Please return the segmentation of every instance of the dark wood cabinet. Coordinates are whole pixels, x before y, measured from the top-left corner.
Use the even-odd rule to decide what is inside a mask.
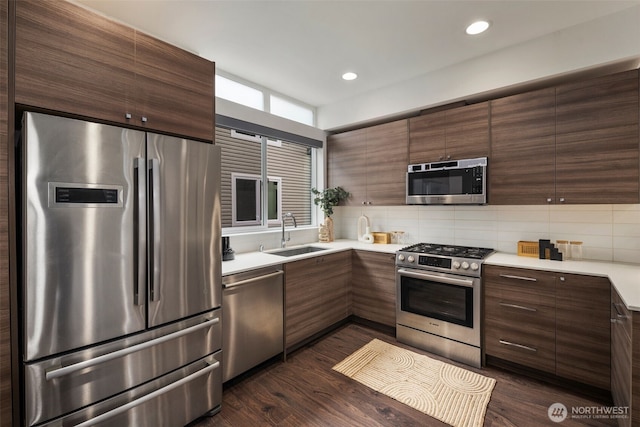
[[[118,123],[126,123],[125,113],[131,112],[135,77],[133,65],[135,61],[134,30],[130,28],[102,17],[76,5],[62,1],[21,0],[16,3],[15,99],[17,104],[106,120]]]
[[[165,43],[68,2],[45,0],[22,0],[16,3],[16,49],[15,60],[16,74],[15,83],[16,103],[24,106],[55,111],[110,122],[146,128],[151,130],[213,141],[214,107],[214,63]]]
[[[327,143],[327,153],[328,184],[330,188],[340,186],[351,193],[349,198],[342,204],[346,205],[405,205],[406,170],[408,162],[408,140],[407,119],[388,123],[329,136]]]
[[[483,272],[484,302],[484,341],[486,354],[553,374],[555,373],[556,353],[555,333],[556,321],[555,279],[547,273],[533,270],[498,267],[486,265]]]
[[[484,269],[483,280],[485,304],[484,318],[485,354],[491,356],[605,390],[610,390],[611,357],[610,342],[610,283],[607,278],[487,265]]]
[[[147,120],[140,125],[153,129],[157,129],[176,134],[190,136],[206,140],[214,140],[214,80],[215,74],[214,63],[176,47],[139,32],[135,32],[136,60],[135,64],[136,78],[136,113],[134,117]]]
[[[638,70],[625,72],[512,96],[491,101],[491,148],[489,182],[489,204],[540,204],[547,203],[570,204],[640,203],[640,164]]]
[[[640,203],[639,91],[638,69],[560,86],[556,87],[556,195],[559,201],[565,203]]]
[[[489,177],[488,200],[490,204],[537,204],[552,203],[555,198],[555,109],[555,87],[537,91],[520,94],[491,101],[491,154],[489,162]]]
[[[395,328],[396,322],[395,314],[396,310],[395,256],[394,254],[372,252],[368,251],[354,250],[352,262],[352,300],[353,314],[361,318],[377,322]]]
[[[612,288],[611,294],[611,390],[613,401],[615,406],[632,408],[632,368],[633,364],[632,357],[632,339],[633,317],[632,313],[628,310],[616,290]],[[630,409],[629,417],[619,419],[619,425],[625,427],[631,427],[631,416],[632,412]]]
[[[611,367],[610,300],[611,286],[608,278],[570,274],[554,274],[556,278],[556,375],[569,379],[592,385],[605,390],[610,390]]]
[[[476,104],[454,108],[447,110],[430,113],[409,119],[409,163],[421,163],[489,156],[489,102],[484,102]]]
[[[348,317],[351,313],[351,250],[319,256],[292,262],[285,264],[285,348],[289,349],[318,333]]]

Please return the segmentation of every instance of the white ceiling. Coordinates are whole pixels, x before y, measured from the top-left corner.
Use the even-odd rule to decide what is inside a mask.
[[[325,106],[374,90],[392,85],[480,56],[638,5],[640,0],[579,0],[549,1],[545,0],[473,1],[451,0],[378,1],[358,0],[275,1],[215,0],[75,0],[77,2],[143,31],[214,61],[219,69],[317,107]],[[479,18],[491,21],[492,27],[484,34],[473,38],[464,33],[465,26]],[[339,77],[347,70],[358,72],[360,78],[348,83]]]

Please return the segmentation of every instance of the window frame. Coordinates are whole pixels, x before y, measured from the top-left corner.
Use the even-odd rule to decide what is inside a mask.
[[[254,226],[263,226],[263,218],[265,215],[265,207],[266,211],[267,226],[281,225],[282,221],[282,177],[267,176],[267,182],[274,182],[278,184],[278,190],[276,196],[276,200],[277,218],[273,219],[269,219],[269,206],[268,201],[269,197],[268,193],[269,191],[268,184],[265,194],[268,203],[262,203],[263,195],[263,179],[261,175],[236,172],[231,172],[231,192],[232,228],[238,228]],[[237,179],[241,179],[255,182],[256,193],[255,202],[257,217],[256,219],[239,221],[237,218]]]

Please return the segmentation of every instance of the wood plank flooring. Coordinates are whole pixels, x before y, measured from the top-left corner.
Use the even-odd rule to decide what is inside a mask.
[[[309,345],[289,355],[286,362],[275,362],[234,384],[225,386],[221,413],[209,418],[203,418],[193,423],[191,427],[297,426],[424,426],[428,427],[447,426],[441,422],[398,402],[336,372],[331,369],[334,365],[371,340],[375,338],[442,360],[446,359],[397,343],[394,337],[358,324],[350,323]],[[496,368],[476,369],[448,361],[458,365],[496,379],[497,383],[488,406],[484,425],[489,427],[588,426],[617,426],[616,420],[604,419],[567,419],[560,423],[552,423],[546,413],[550,405],[557,402],[563,403],[570,411],[572,407],[598,407],[609,406],[608,402],[601,402],[558,387],[509,373]]]

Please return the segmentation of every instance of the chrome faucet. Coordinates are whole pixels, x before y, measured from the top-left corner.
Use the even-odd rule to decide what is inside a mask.
[[[285,238],[285,222],[286,218],[290,218],[293,220],[294,226],[296,229],[297,227],[297,223],[295,217],[291,212],[286,212],[288,213],[283,214],[282,223],[282,230],[281,247],[284,248],[286,247],[286,243],[291,240],[290,239],[290,232],[288,238]]]

